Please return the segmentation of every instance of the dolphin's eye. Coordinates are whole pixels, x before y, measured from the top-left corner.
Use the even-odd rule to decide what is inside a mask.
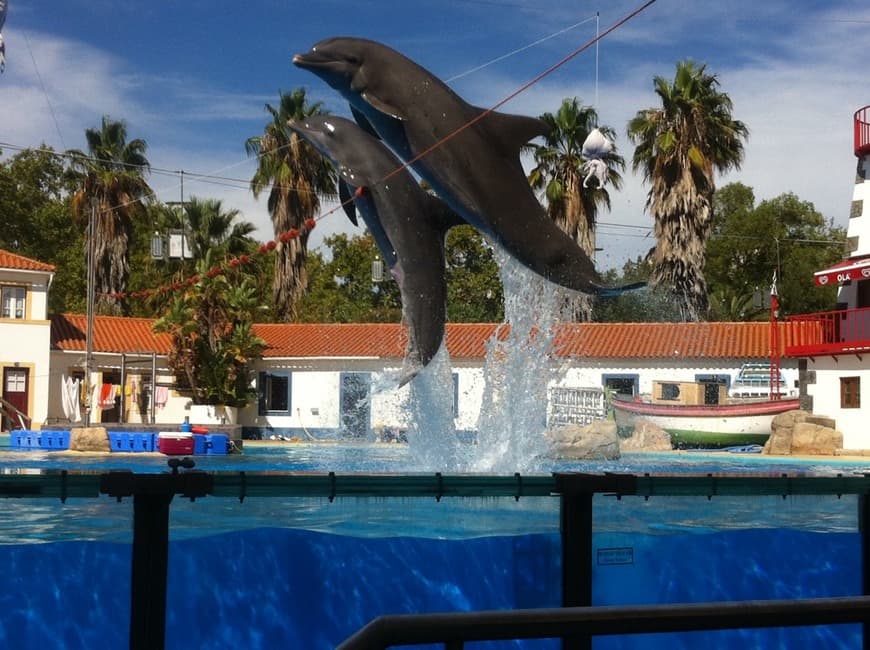
[[[324,122],[325,127],[329,133],[329,134],[333,134],[335,132],[335,128],[333,124],[329,122]]]
[[[346,62],[353,65],[359,65],[360,63],[360,58],[354,55],[347,55],[346,58]]]

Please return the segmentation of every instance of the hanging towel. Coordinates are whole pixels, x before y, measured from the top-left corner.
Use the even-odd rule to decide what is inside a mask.
[[[165,407],[168,401],[169,395],[169,391],[167,387],[163,386],[156,386],[154,395],[155,405],[157,408],[161,408]]]
[[[96,412],[102,408],[101,403],[101,384],[95,384],[93,388],[92,393],[90,397],[92,411]]]
[[[62,378],[61,391],[62,407],[65,418],[71,420],[73,415],[72,404],[70,398],[70,378],[63,374]]]
[[[115,398],[117,390],[117,387],[111,384],[107,384],[103,383],[100,389],[100,407],[103,409],[112,409],[115,405]]]
[[[78,423],[82,421],[80,394],[82,381],[78,379],[74,379],[70,378],[70,387],[69,392],[72,409],[72,423]]]

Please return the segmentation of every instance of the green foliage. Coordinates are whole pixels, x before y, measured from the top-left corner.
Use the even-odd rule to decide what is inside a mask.
[[[313,251],[308,260],[310,275],[309,291],[300,305],[299,320],[303,322],[400,322],[402,315],[401,298],[398,286],[385,267],[383,282],[372,283],[372,263],[379,252],[370,233],[361,236],[333,235],[324,241],[327,252]],[[468,225],[450,229],[446,244],[446,270],[448,286],[448,320],[454,322],[499,322],[503,317],[503,294],[496,264],[491,252],[478,232]]]
[[[677,320],[678,313],[673,307],[666,292],[648,286],[642,289],[625,293],[614,297],[596,299],[593,310],[593,322],[661,322]],[[627,261],[619,272],[613,268],[603,274],[604,284],[611,286],[615,286],[648,281],[653,267],[648,259],[637,257],[636,259]]]
[[[485,243],[479,232],[470,226],[463,225],[451,229],[448,233],[446,245],[446,257],[448,292],[448,322],[501,322],[504,317],[504,296],[497,265],[491,250]]]
[[[372,264],[379,253],[371,235],[367,232],[361,236],[348,237],[344,234],[336,234],[325,239],[324,244],[329,250],[327,259],[318,251],[311,252],[308,261],[310,279],[308,292],[300,304],[298,319],[303,322],[399,322],[401,318],[401,300],[398,286],[384,267],[384,281],[377,283],[372,282]]]
[[[0,248],[54,265],[56,273],[49,295],[49,311],[55,313],[67,311],[84,311],[85,296],[84,231],[74,225],[70,215],[69,196],[72,188],[65,178],[61,159],[48,148],[44,147],[37,150],[26,149],[0,163]]]
[[[230,270],[223,274],[211,275],[208,270],[214,265],[209,252],[197,265],[198,282],[181,290],[175,297],[164,314],[153,326],[154,332],[171,334],[172,342],[168,362],[176,377],[179,390],[188,391],[196,404],[220,404],[243,407],[257,395],[251,386],[252,380],[251,362],[260,356],[265,348],[265,342],[254,334],[252,325],[261,313],[259,296],[255,284],[242,268]]]
[[[777,270],[778,290],[781,315],[805,313],[835,309],[837,287],[814,287],[813,273],[842,259],[844,254],[845,232],[828,221],[808,203],[789,192],[755,206],[752,190],[741,184],[731,184],[716,192],[714,203],[716,214],[714,232],[708,243],[705,273],[710,283],[713,315],[737,317],[742,321],[768,317],[765,309],[747,307],[756,293],[768,294],[774,271]]]

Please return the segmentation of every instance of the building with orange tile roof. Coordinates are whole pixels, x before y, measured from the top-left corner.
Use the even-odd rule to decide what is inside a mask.
[[[34,423],[39,424],[46,420],[49,397],[49,353],[50,325],[47,319],[47,296],[54,274],[54,266],[0,249],[0,380],[2,384],[0,410],[3,429],[29,427]]]
[[[260,400],[239,412],[239,423],[251,428],[287,436],[333,436],[349,427],[360,427],[356,433],[366,436],[379,425],[402,428],[412,425],[406,406],[409,388],[395,389],[394,380],[401,368],[406,341],[405,328],[398,324],[255,324],[255,331],[268,345],[257,365]],[[713,380],[729,383],[745,362],[767,360],[770,349],[770,329],[767,323],[591,323],[560,325],[552,340],[552,351],[533,354],[548,359],[540,374],[529,377],[533,384],[539,384],[546,407],[548,386],[583,388],[601,392],[603,387],[638,394],[650,392],[653,379],[665,377],[676,381]],[[169,337],[152,333],[150,319],[97,316],[94,325],[94,351],[99,372],[92,384],[119,385],[117,407],[96,411],[94,422],[122,419],[127,422],[178,423],[191,413],[189,400],[172,390],[174,379],[165,363]],[[449,323],[446,332],[446,347],[449,357],[444,391],[454,394],[454,423],[459,430],[474,430],[487,391],[487,347],[495,341],[514,347],[523,343],[509,340],[510,327],[493,324]],[[52,385],[60,386],[63,375],[83,375],[86,321],[83,315],[63,314],[51,316]],[[59,389],[53,392],[49,410],[56,421],[62,420]],[[150,392],[152,375],[165,398],[155,406]],[[790,325],[780,324],[782,342],[791,341]],[[793,386],[797,370],[786,363],[786,372]]]

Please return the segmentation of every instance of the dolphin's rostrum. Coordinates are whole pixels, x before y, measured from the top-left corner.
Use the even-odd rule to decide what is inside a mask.
[[[309,53],[294,56],[294,64],[315,73],[347,99],[358,122],[381,138],[424,179],[457,214],[503,246],[516,260],[554,283],[587,293],[606,295],[623,291],[604,287],[593,263],[583,250],[549,218],[531,190],[520,161],[520,148],[531,139],[548,132],[545,123],[535,118],[485,111],[467,103],[436,76],[398,52],[378,42],[357,38],[337,37],[318,42]]]

